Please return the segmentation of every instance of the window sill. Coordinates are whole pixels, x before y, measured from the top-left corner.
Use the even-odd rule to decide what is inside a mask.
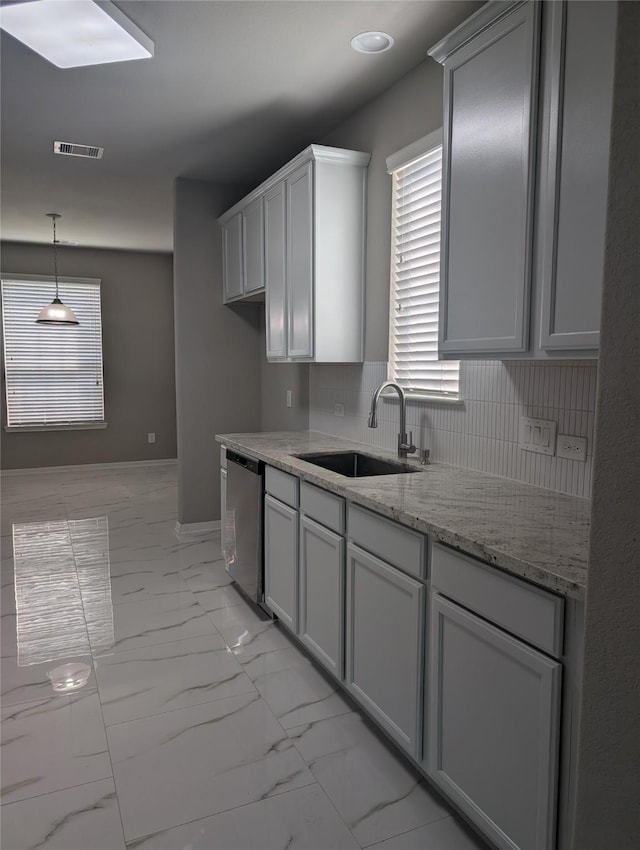
[[[426,393],[421,393],[405,391],[405,397],[407,402],[416,401],[422,403],[432,403],[457,406],[464,406],[464,399],[459,396],[448,396],[430,395]],[[395,392],[387,394],[383,392],[380,397],[386,401],[395,402],[399,402],[399,395]]]
[[[57,431],[80,430],[85,430],[106,429],[109,424],[105,421],[99,422],[57,424],[53,423],[47,424],[4,426],[5,432],[34,432]]]

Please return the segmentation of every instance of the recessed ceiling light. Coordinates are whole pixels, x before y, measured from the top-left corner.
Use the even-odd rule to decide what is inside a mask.
[[[379,53],[387,51],[394,45],[394,41],[393,37],[386,33],[378,31],[368,31],[356,35],[351,41],[351,45],[354,50],[363,53]]]
[[[153,57],[154,43],[111,2],[101,2],[99,6],[92,0],[32,0],[28,2],[2,6],[0,10],[0,27],[53,64],[61,68],[66,68],[126,61]]]

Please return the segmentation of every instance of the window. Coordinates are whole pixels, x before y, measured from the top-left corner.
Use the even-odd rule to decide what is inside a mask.
[[[389,349],[389,379],[396,381],[409,394],[432,397],[436,399],[457,399],[459,388],[459,361],[438,361],[438,340],[442,151],[441,131],[437,131],[387,159],[388,169],[392,176],[392,229]]]
[[[57,326],[36,324],[36,319],[41,309],[53,299],[55,288],[53,280],[36,276],[27,277],[15,275],[2,278],[2,305],[7,418],[7,430],[30,430],[93,427],[105,427],[104,414],[100,280],[59,279],[60,298],[73,309],[79,321],[78,326]]]

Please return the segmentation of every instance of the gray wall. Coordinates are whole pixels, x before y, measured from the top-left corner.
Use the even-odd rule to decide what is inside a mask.
[[[167,254],[59,247],[59,273],[64,276],[101,278],[105,410],[108,428],[103,430],[3,433],[1,462],[4,469],[160,459],[176,457],[176,436],[172,272],[172,257]],[[5,242],[2,246],[2,271],[8,273],[49,275],[53,272],[51,247]],[[2,386],[2,425],[6,424],[5,392]],[[156,432],[156,444],[147,443],[147,432]]]
[[[260,429],[260,311],[250,305],[222,306],[221,232],[216,218],[238,198],[238,191],[201,181],[178,179],[175,183],[174,206],[174,297],[176,356],[175,368],[178,429],[178,449],[179,523],[187,524],[220,519],[219,452],[215,437],[217,433],[256,431]]]
[[[640,349],[637,336],[640,325],[640,253],[637,246],[640,229],[640,102],[637,95],[640,78],[640,3],[620,3],[619,8],[603,305],[601,333],[589,571],[586,606],[585,654],[575,850],[636,850],[640,835],[640,383]]]

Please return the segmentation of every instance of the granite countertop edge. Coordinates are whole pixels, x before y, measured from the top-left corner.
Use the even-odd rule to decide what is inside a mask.
[[[428,477],[419,479],[419,473],[351,479],[311,464],[294,455],[310,452],[357,450],[384,459],[395,459],[394,453],[356,442],[314,432],[266,432],[216,435],[216,440],[228,448],[246,454],[427,535],[431,538],[553,592],[581,601],[585,598],[588,551],[589,501],[492,475],[438,463],[422,468],[416,459],[407,459]],[[464,504],[470,492],[474,498],[487,491],[499,493],[481,505]],[[438,492],[429,488],[430,479],[437,477],[437,485],[449,494],[443,505],[439,505]],[[550,530],[536,519],[536,512],[548,522],[556,521],[556,527]],[[509,533],[509,518],[501,516],[501,503],[508,510],[513,528]]]

